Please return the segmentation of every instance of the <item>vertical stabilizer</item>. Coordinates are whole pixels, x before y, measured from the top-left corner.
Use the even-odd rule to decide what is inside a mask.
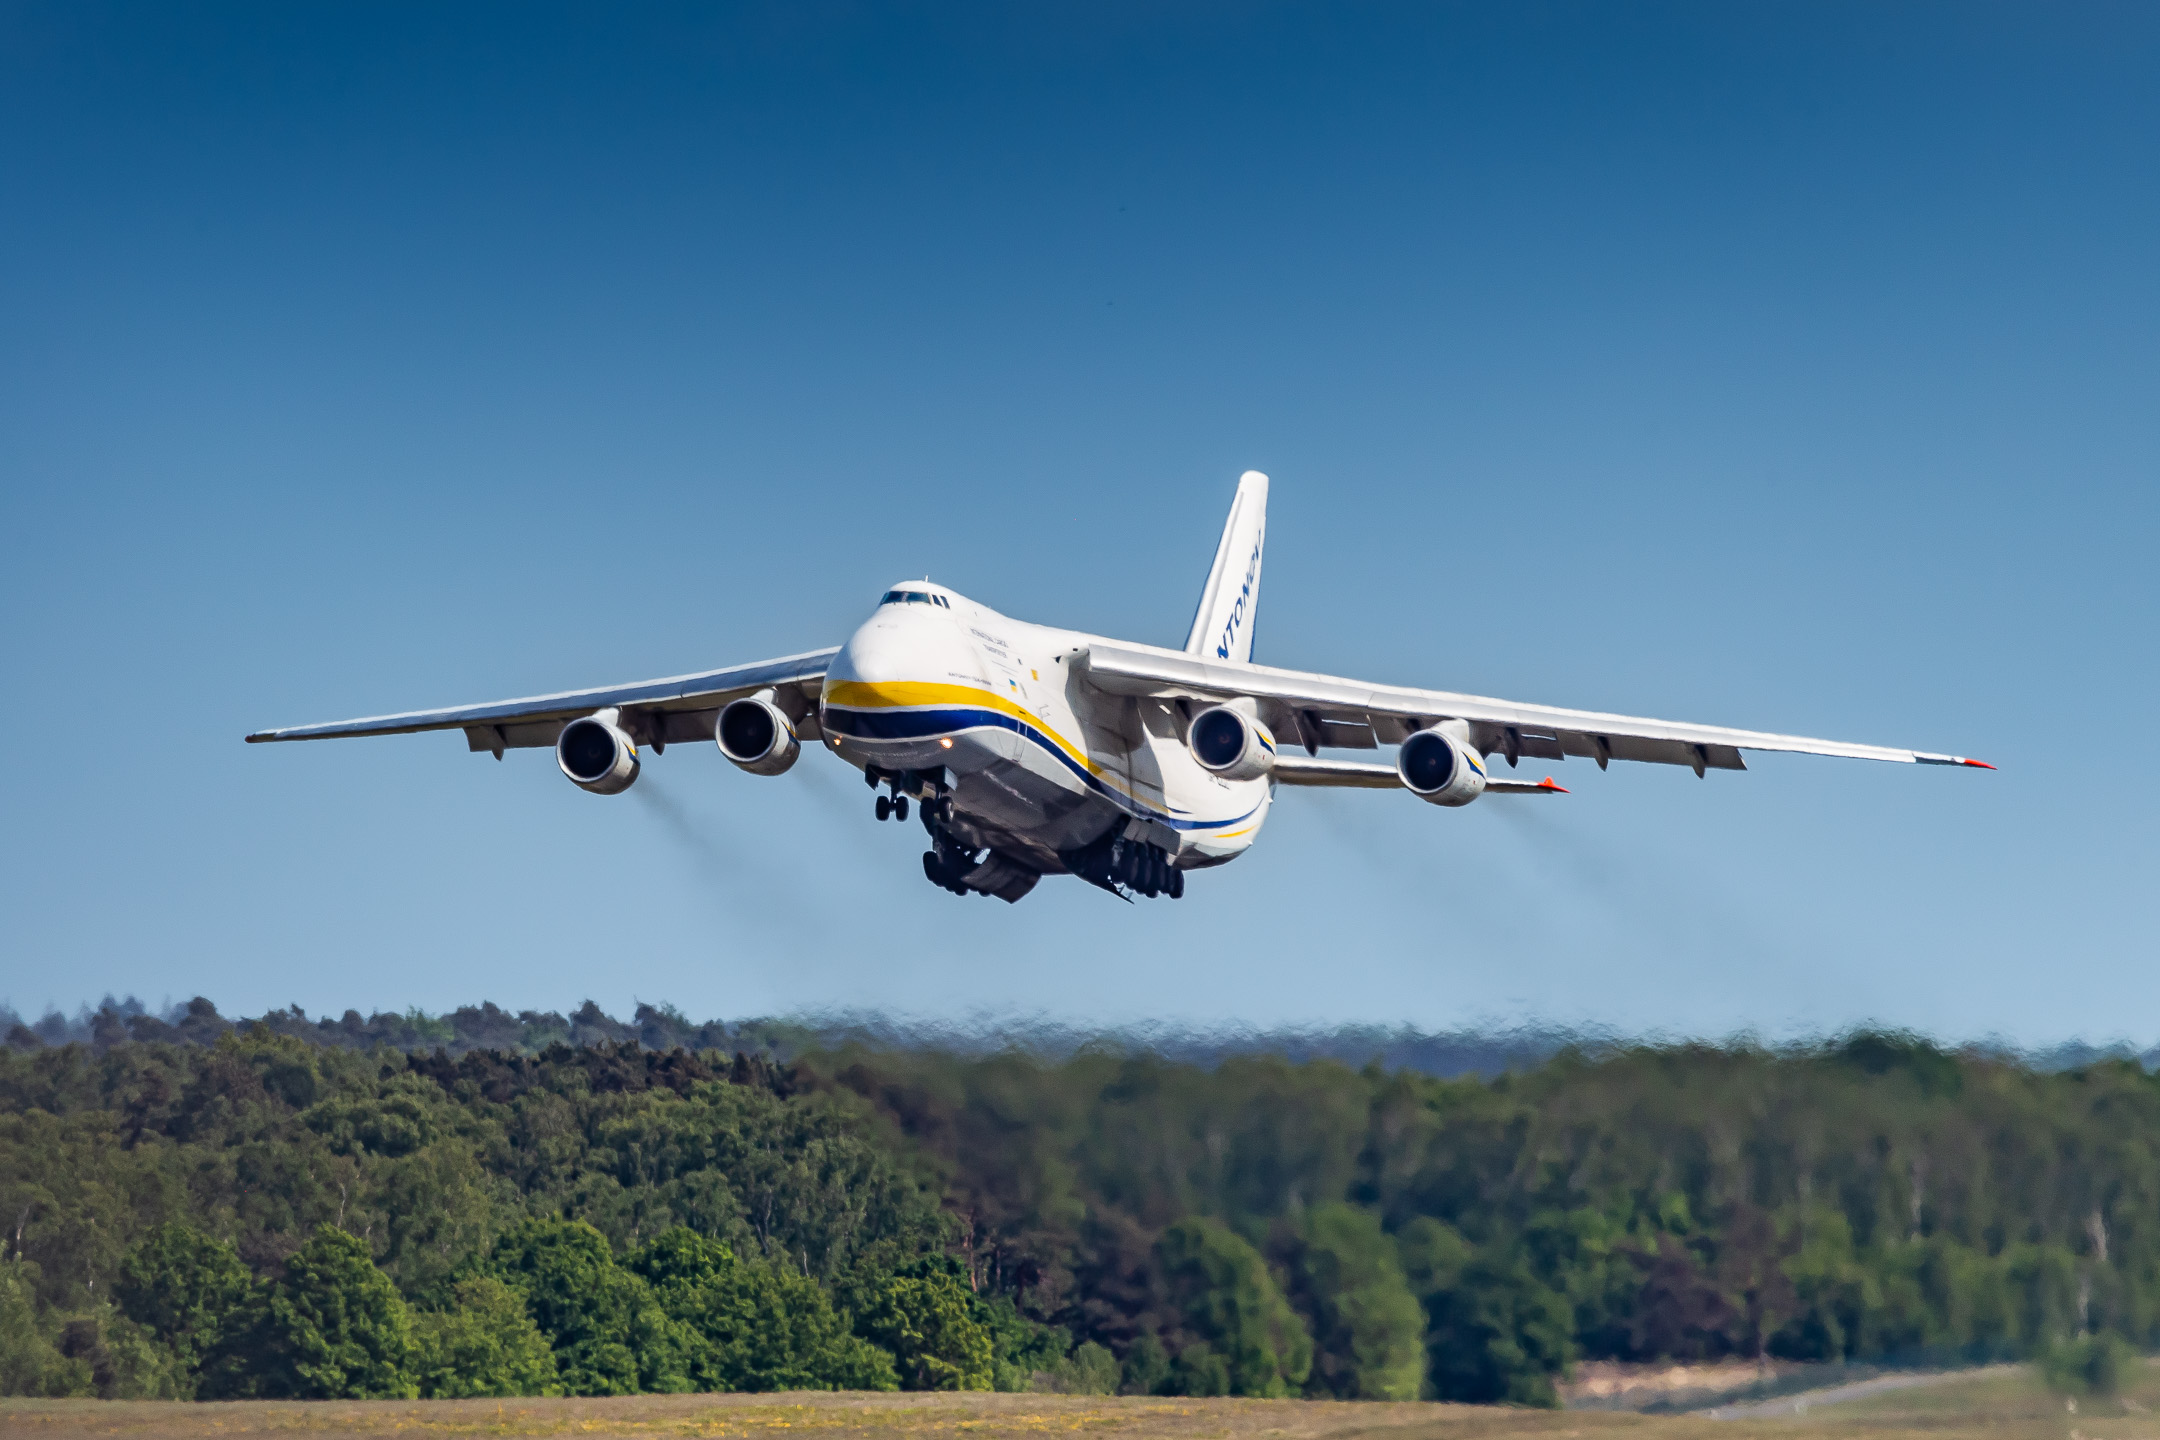
[[[1242,663],[1250,661],[1263,551],[1268,477],[1255,470],[1243,473],[1184,650],[1196,656]]]

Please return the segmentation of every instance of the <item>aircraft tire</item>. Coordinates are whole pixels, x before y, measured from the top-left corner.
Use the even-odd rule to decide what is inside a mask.
[[[875,804],[876,818],[882,822],[892,818],[893,802],[889,797],[879,796]]]

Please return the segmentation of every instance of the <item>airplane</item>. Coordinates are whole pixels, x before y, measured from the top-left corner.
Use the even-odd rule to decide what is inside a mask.
[[[1046,875],[1070,874],[1121,897],[1182,897],[1188,874],[1232,861],[1257,841],[1279,786],[1401,789],[1437,807],[1463,807],[1487,795],[1566,794],[1550,777],[1536,783],[1495,773],[1490,760],[1593,758],[1601,770],[1615,760],[1741,771],[1746,750],[1994,769],[1965,757],[1551,707],[1254,665],[1251,654],[1264,547],[1268,476],[1243,473],[1184,647],[1175,650],[1020,622],[929,580],[896,582],[843,646],[665,679],[466,706],[256,732],[248,743],[461,730],[474,753],[552,746],[563,776],[592,794],[622,794],[639,778],[642,748],[712,741],[726,760],[755,776],[781,776],[813,745],[863,772],[878,819],[906,822],[912,801],[930,843],[921,860],[926,878],[947,891],[1019,901]],[[1320,750],[1369,751],[1392,745],[1393,764],[1321,755]]]

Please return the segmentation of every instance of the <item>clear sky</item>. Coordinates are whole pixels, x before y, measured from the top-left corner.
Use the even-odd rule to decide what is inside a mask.
[[[1872,1019],[1955,1037],[2160,1039],[2153,634],[2160,615],[2160,9],[2149,4],[889,5],[143,5],[0,6],[0,727],[0,997],[28,1014],[116,993],[319,1010],[669,1001],[700,1017],[833,1009],[1219,1023],[1552,1021],[1777,1036]],[[839,643],[892,579],[927,574],[1016,617],[1177,644],[1242,469],[1275,478],[1256,659],[1377,680],[1983,756],[1999,774],[1759,756],[1747,775],[1542,764],[1574,794],[1439,811],[1399,794],[1285,792],[1259,847],[1171,902],[1125,904],[1066,879],[1011,907],[926,885],[919,828],[876,824],[860,779],[818,754],[780,780],[737,774],[709,747],[670,749],[623,798],[577,792],[540,750],[493,762],[453,735],[245,748],[246,730],[674,673]]]

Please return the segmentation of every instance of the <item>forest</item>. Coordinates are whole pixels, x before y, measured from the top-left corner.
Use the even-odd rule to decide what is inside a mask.
[[[2088,1053],[2066,1069],[1869,1030],[1803,1046],[1488,1043],[1460,1069],[1243,1047],[1199,1055],[1132,1043],[970,1045],[773,1025],[696,1027],[658,1010],[625,1027],[590,1007],[569,1018],[497,1011],[310,1020],[295,1010],[235,1024],[200,999],[161,1017],[110,1005],[75,1022],[8,1023],[0,1061],[0,1393],[179,1398],[441,1396],[801,1389],[985,1389],[1550,1403],[1575,1361],[1751,1357],[1937,1364],[2032,1355],[2084,1335],[2160,1346],[2160,1084],[2135,1057]]]

